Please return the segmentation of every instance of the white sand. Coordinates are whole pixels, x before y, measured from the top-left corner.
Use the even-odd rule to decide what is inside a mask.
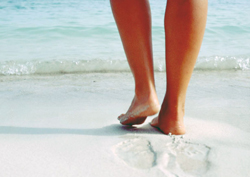
[[[38,177],[51,176],[61,177],[66,176],[116,176],[160,176],[187,176],[242,177],[250,175],[250,155],[250,80],[249,73],[233,72],[211,73],[195,72],[188,91],[185,122],[187,129],[187,134],[183,136],[167,136],[162,134],[148,124],[151,117],[141,126],[130,128],[119,125],[116,117],[127,109],[133,96],[133,81],[130,73],[116,74],[95,74],[75,75],[4,77],[0,78],[0,167],[0,176],[34,176]],[[165,73],[157,73],[155,78],[160,101],[163,97],[165,86]]]

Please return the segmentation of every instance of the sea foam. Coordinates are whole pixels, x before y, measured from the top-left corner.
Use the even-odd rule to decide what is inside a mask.
[[[30,75],[37,74],[41,75],[46,74],[56,74],[79,73],[84,73],[107,72],[130,72],[129,66],[126,60],[107,60],[95,59],[93,60],[52,60],[42,61],[38,60],[28,61],[8,61],[0,62],[0,75]],[[250,70],[250,57],[233,57],[213,56],[209,57],[199,58],[195,66],[195,70],[214,70],[218,71],[223,70]],[[164,59],[160,60],[156,60],[154,64],[154,70],[157,72],[162,72],[166,71],[165,63]]]

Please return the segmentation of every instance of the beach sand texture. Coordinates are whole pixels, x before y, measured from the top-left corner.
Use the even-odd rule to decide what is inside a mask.
[[[249,120],[250,108],[250,78],[246,72],[237,71],[225,72],[194,72],[188,92],[185,122],[187,129],[187,134],[183,136],[164,135],[149,125],[150,116],[143,125],[134,127],[121,126],[116,117],[127,109],[133,95],[133,79],[131,73],[100,73],[57,75],[10,76],[2,77],[0,81],[1,112],[0,121],[0,156],[1,176],[124,176],[206,176],[221,177],[248,176],[250,163],[250,125]],[[156,87],[161,101],[163,97],[165,88],[165,73],[156,73]]]

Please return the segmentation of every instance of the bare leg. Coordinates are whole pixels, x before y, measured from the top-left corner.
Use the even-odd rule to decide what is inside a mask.
[[[155,89],[154,77],[153,68],[153,64],[151,34],[151,18],[150,9],[149,5],[148,0],[110,0],[113,13],[121,38],[128,62],[132,71],[135,81],[135,95],[133,100],[126,114],[122,114],[118,118],[122,124],[127,125],[140,124],[144,122],[147,116],[156,114],[159,110],[159,104]]]
[[[166,58],[167,80],[167,91],[158,117],[151,122],[151,125],[156,127],[166,134],[170,133],[178,135],[185,134],[185,129],[183,120],[186,94],[187,89],[200,48],[205,30],[207,11],[207,0],[168,0],[165,16],[165,26],[166,48]]]

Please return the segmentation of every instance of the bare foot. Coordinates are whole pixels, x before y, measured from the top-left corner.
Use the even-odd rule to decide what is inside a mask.
[[[146,120],[147,116],[151,116],[157,114],[160,108],[157,96],[152,96],[148,98],[144,99],[139,99],[135,96],[126,114],[123,114],[118,117],[118,119],[122,125],[130,125],[141,124]]]
[[[152,126],[157,128],[165,134],[169,134],[170,133],[173,135],[181,135],[185,134],[185,128],[183,119],[184,115],[184,111],[179,111],[179,113],[177,113],[173,111],[172,112],[166,109],[161,108],[161,110],[158,117],[154,118],[151,123],[151,127]]]

